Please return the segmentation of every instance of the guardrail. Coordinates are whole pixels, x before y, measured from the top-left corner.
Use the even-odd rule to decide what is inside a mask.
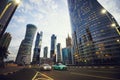
[[[91,69],[91,68],[95,69],[99,68],[103,69],[107,68],[107,69],[120,68],[120,66],[68,66],[68,68],[86,68]]]

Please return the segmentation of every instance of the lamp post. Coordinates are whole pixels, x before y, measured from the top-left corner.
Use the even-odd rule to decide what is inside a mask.
[[[111,17],[107,14],[107,10],[103,9],[101,10],[101,14],[105,14],[109,19],[111,22],[111,27],[115,28],[118,34],[120,35],[120,28],[119,25],[118,27],[116,23],[113,19],[113,17]]]

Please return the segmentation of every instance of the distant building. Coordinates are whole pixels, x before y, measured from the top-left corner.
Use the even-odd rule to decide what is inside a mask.
[[[56,41],[57,37],[53,34],[51,37],[51,47],[50,54],[50,58],[52,58],[54,63],[56,63]]]
[[[57,60],[58,64],[60,62],[62,62],[62,53],[61,44],[59,42],[57,45]]]
[[[120,65],[120,36],[118,33],[118,28],[115,28],[120,26],[118,24],[112,15],[107,11],[103,8],[97,0],[68,0],[68,4],[71,21],[72,33],[73,40],[74,54],[75,64],[78,65]]]
[[[32,63],[35,64],[39,64],[40,62],[40,54],[41,50],[42,40],[43,32],[39,32],[41,33],[37,33],[35,44],[34,52],[33,56],[33,60]]]
[[[72,47],[65,47],[67,48],[62,48],[62,60],[64,61],[61,61],[65,64],[73,64],[73,54]]]
[[[9,1],[11,0],[0,0],[0,38],[1,38],[5,31],[14,13],[18,5],[19,4],[14,1],[16,0]]]
[[[69,64],[73,64],[73,49],[72,40],[70,36],[68,34],[68,37],[66,39],[66,47],[68,51],[66,52],[68,52],[68,56]]]
[[[68,51],[68,49],[66,48],[62,48],[62,54],[63,64],[69,64]]]
[[[72,45],[72,40],[68,34],[68,38],[66,38],[66,47],[71,47]]]
[[[12,38],[10,34],[8,33],[6,33],[1,37],[0,42],[0,67],[1,67],[5,66],[3,65],[4,63],[4,59],[7,58],[8,54],[9,54],[8,49],[10,43]]]
[[[53,60],[50,58],[48,58],[40,57],[40,65],[43,64],[48,64],[53,65],[52,62],[53,64]]]
[[[31,24],[28,24],[26,28],[28,28],[26,30],[26,34],[24,39],[23,39],[19,48],[19,49],[16,59],[16,63],[20,65],[26,65],[30,64],[31,60],[31,53],[32,45],[34,37],[35,34],[37,29],[35,25]]]
[[[47,58],[48,52],[48,47],[46,47],[48,46],[44,47],[44,58]]]

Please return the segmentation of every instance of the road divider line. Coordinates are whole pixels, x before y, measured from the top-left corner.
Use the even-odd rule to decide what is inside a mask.
[[[39,72],[42,76],[46,77],[50,80],[54,80],[54,79],[44,74]]]
[[[105,79],[116,80],[120,80],[120,79],[112,78],[100,76],[93,75],[85,74],[75,73],[71,72],[71,74],[84,76],[91,77],[93,77]]]
[[[31,79],[34,80],[35,80],[35,79],[39,72],[36,72],[35,76]]]

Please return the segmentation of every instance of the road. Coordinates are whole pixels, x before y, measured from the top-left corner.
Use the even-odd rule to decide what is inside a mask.
[[[2,79],[4,77],[0,77],[0,80],[120,80],[120,70],[119,68],[115,68],[111,67],[112,68],[107,68],[101,67],[103,68],[93,67],[72,67],[70,68],[66,71],[60,71],[56,70],[48,71],[41,71],[38,69],[28,68],[30,69],[25,68],[27,69],[23,69],[12,74],[10,74],[3,76],[6,78]]]
[[[48,80],[50,77],[50,80],[120,80],[120,70],[115,68],[96,68],[98,67],[94,68],[88,68],[84,67],[82,68],[71,68],[67,70],[69,71],[59,71],[55,70],[51,71],[42,71],[41,73],[41,70],[39,75],[38,73],[38,76],[42,74],[48,76]]]

